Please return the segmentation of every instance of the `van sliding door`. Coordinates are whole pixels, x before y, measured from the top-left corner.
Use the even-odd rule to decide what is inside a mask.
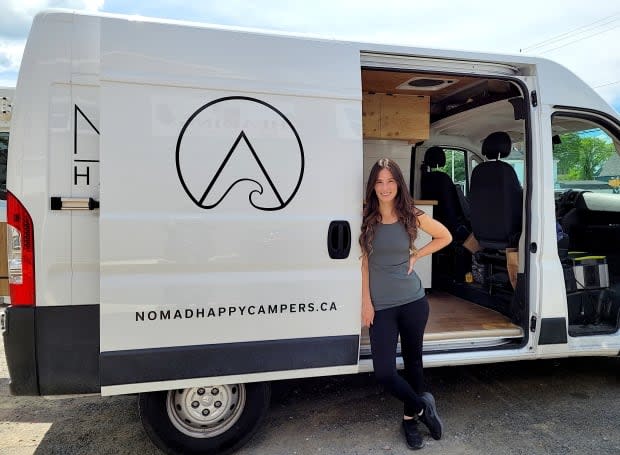
[[[100,211],[101,381],[103,394],[128,393],[200,385],[213,381],[227,383],[357,372],[359,343],[360,275],[359,249],[356,241],[360,226],[362,162],[359,56],[345,45],[165,24],[140,23],[140,39],[135,39],[136,23],[102,20],[101,55],[101,207]]]

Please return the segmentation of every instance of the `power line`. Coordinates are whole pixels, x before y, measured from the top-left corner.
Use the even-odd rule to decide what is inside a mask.
[[[577,42],[599,35],[606,32],[617,28],[620,27],[620,25],[615,25],[617,26],[611,27],[609,28],[596,33],[580,38],[550,49],[541,52],[538,54],[544,54],[564,47]]]
[[[608,86],[613,85],[620,83],[620,80],[619,80],[612,82],[603,84],[598,86],[592,88],[596,89]]]
[[[579,34],[590,30],[589,29],[595,28],[608,25],[614,22],[619,19],[620,14],[616,13],[617,14],[610,15],[586,25],[577,28],[548,39],[542,41],[522,49],[522,51],[529,51],[533,49],[547,45],[556,41],[559,41],[575,33]],[[605,22],[604,24],[600,24],[601,22]]]
[[[579,34],[587,32],[600,27],[606,26],[620,19],[620,13],[615,13],[615,14],[607,16],[591,23],[563,33],[554,37],[542,41],[529,46],[520,50],[522,52],[527,52],[537,48],[545,46],[555,42],[560,41],[574,34]]]

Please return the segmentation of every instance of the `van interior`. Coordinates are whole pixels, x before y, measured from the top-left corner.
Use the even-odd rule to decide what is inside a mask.
[[[399,163],[417,206],[427,209],[452,232],[453,243],[432,257],[431,283],[425,283],[431,309],[424,340],[424,353],[460,350],[514,348],[526,343],[530,329],[527,256],[524,252],[529,233],[528,182],[530,167],[528,102],[530,96],[521,82],[508,78],[422,72],[414,70],[362,67],[364,157],[364,177],[368,176],[371,166],[381,157],[389,157]],[[620,144],[616,128],[598,119],[566,113],[552,119],[556,213],[557,247],[565,278],[570,336],[582,336],[617,332],[620,318]],[[370,357],[368,330],[363,328],[360,357]],[[590,166],[586,174],[583,166]]]

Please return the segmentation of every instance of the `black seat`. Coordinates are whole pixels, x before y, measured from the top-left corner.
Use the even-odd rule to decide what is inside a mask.
[[[522,218],[522,189],[514,169],[508,164],[498,159],[508,157],[511,149],[511,140],[508,134],[504,132],[493,132],[482,143],[482,153],[488,160],[476,166],[472,171],[470,195],[471,211],[471,224],[474,235],[483,248],[499,250],[511,247],[517,247],[521,232]]]
[[[434,207],[433,214],[433,218],[439,221],[446,226],[451,233],[454,239],[462,241],[467,237],[469,231],[459,196],[455,185],[448,174],[441,171],[431,171],[429,170],[444,166],[446,161],[444,149],[435,146],[429,148],[425,154],[423,170],[421,177],[421,198],[427,200],[436,200],[438,205]]]

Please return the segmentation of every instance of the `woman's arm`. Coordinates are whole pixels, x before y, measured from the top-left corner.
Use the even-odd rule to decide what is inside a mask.
[[[450,244],[452,240],[452,236],[446,227],[436,220],[425,214],[423,214],[417,217],[420,228],[431,236],[432,240],[410,256],[408,274],[412,273],[414,265],[417,259],[431,254],[441,249]]]
[[[369,278],[368,259],[367,255],[362,255],[362,264],[361,268],[362,276],[362,324],[366,327],[370,327],[374,319],[374,310],[371,299],[370,295]]]

